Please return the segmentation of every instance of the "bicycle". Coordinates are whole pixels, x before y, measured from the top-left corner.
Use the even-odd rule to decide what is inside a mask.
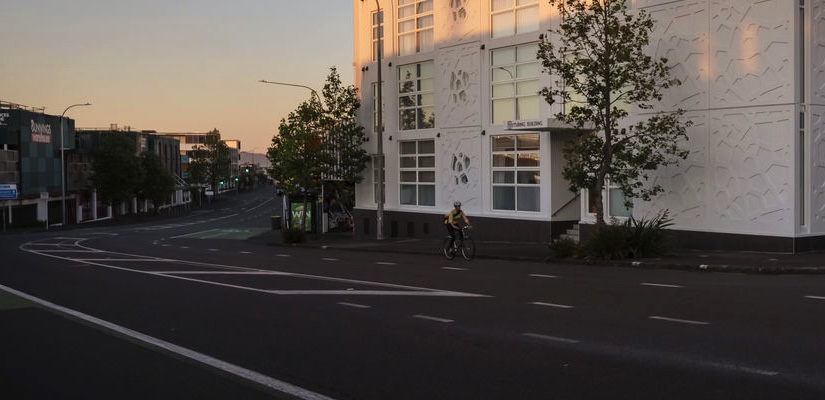
[[[451,236],[447,236],[442,247],[443,252],[446,258],[452,260],[458,252],[461,252],[462,257],[466,260],[472,260],[475,255],[475,244],[469,233],[471,227],[465,226],[461,228],[462,235],[457,234],[452,247],[450,246]]]

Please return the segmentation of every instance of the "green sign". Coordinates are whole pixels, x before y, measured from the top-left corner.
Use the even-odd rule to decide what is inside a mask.
[[[307,202],[307,210],[304,209],[304,202],[290,202],[291,213],[290,217],[291,221],[290,227],[293,229],[299,228],[301,225],[301,217],[302,211],[306,216],[306,232],[311,232],[312,228],[311,212],[311,202]]]

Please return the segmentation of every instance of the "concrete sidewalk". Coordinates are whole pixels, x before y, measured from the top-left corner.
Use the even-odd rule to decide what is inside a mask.
[[[825,273],[825,251],[809,252],[795,254],[783,253],[705,250],[677,250],[664,257],[622,260],[554,259],[547,243],[537,243],[488,241],[474,239],[476,246],[476,258],[487,259],[498,259],[600,266],[610,266],[726,272],[783,274],[781,273],[810,274]],[[310,235],[307,242],[295,245],[300,246],[349,250],[436,255],[441,254],[442,239],[400,238],[388,238],[383,240],[354,238],[348,233],[327,233],[316,238]],[[270,245],[293,246],[282,242],[280,231],[270,231],[254,239]]]

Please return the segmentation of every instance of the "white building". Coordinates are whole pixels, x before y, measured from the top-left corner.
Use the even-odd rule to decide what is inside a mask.
[[[354,78],[362,93],[362,123],[369,131],[368,151],[376,153],[377,42],[385,44],[382,61],[385,173],[384,236],[413,237],[442,236],[440,216],[460,200],[484,239],[547,241],[574,223],[592,224],[587,193],[573,194],[561,176],[563,143],[573,136],[553,122],[560,105],[550,106],[536,94],[540,88],[554,83],[535,58],[539,36],[558,24],[557,11],[544,0],[354,0]],[[795,251],[825,247],[825,19],[825,0],[627,0],[631,10],[645,8],[657,22],[651,39],[650,54],[667,57],[683,85],[667,93],[660,106],[664,109],[683,108],[694,125],[689,129],[691,156],[678,166],[658,170],[655,178],[667,191],[649,203],[637,201],[630,211],[611,192],[604,196],[608,215],[645,217],[667,208],[674,218],[677,243],[685,246]],[[374,165],[357,188],[356,231],[361,236],[375,236],[377,172]],[[378,2],[383,12],[383,20],[377,16]]]

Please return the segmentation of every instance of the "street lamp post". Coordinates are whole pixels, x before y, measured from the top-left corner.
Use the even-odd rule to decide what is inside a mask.
[[[377,126],[376,130],[377,142],[377,182],[378,192],[377,196],[376,223],[376,240],[384,240],[383,224],[385,184],[384,183],[384,163],[383,140],[383,126],[382,115],[383,111],[382,96],[383,89],[382,74],[383,34],[383,15],[379,0],[375,0],[379,37],[378,50],[376,55],[377,67],[377,82],[378,80],[376,120]]]
[[[86,102],[88,103],[80,103],[71,105],[66,108],[61,115],[59,120],[60,128],[61,148],[60,146],[61,164],[61,204],[62,218],[61,222],[63,226],[67,225],[66,195],[66,184],[65,161],[65,155],[64,157],[65,150],[64,137],[63,120],[66,113],[70,108],[81,106],[90,106],[93,104]]]
[[[320,96],[318,94],[314,89],[308,86],[298,84],[279,82],[264,80],[262,79],[258,81],[262,83],[263,83],[288,86],[299,87],[307,89],[311,91],[314,96],[320,100]]]

